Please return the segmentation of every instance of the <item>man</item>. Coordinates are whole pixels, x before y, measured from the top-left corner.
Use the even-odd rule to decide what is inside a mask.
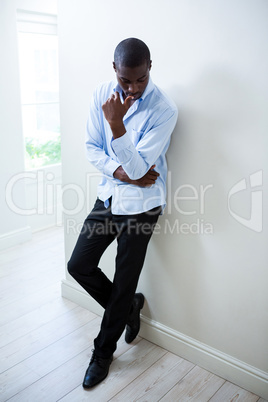
[[[87,127],[87,136],[86,143],[88,159],[103,175],[98,188],[98,198],[92,211],[87,217],[68,265],[68,271],[85,290],[105,309],[99,334],[94,341],[94,351],[83,382],[84,388],[89,388],[99,383],[107,376],[118,340],[126,327],[125,340],[130,344],[138,334],[140,327],[140,312],[144,303],[144,296],[140,293],[135,293],[146,252],[147,246],[158,218],[165,205],[167,166],[165,156],[177,118],[177,110],[175,105],[150,79],[151,62],[149,49],[145,43],[135,38],[129,38],[119,43],[115,50],[113,66],[116,74],[117,82],[104,83],[95,90],[91,104]],[[104,251],[116,237],[118,245],[113,283],[108,279],[98,266],[99,261]]]

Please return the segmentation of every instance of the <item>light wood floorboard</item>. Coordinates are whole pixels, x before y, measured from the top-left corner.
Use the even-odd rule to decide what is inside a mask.
[[[66,299],[62,298],[60,292],[60,283],[65,275],[63,236],[63,228],[51,228],[34,234],[33,239],[29,242],[0,252],[0,402],[8,401],[25,402],[64,402],[100,401],[126,402],[141,401],[154,402],[163,401],[172,402],[176,401],[221,402],[231,401],[252,402],[266,402],[261,398],[247,391],[139,337],[130,346],[124,342],[124,333],[119,341],[108,377],[96,387],[88,391],[82,388],[81,383],[90,358],[94,339],[98,332],[101,318],[87,310]]]

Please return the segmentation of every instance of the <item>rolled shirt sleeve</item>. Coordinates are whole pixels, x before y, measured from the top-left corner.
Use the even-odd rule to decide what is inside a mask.
[[[159,157],[163,151],[169,140],[177,120],[177,109],[167,109],[159,118],[151,129],[143,133],[141,138],[136,147],[134,145],[128,132],[127,132],[122,136],[116,139],[112,140],[111,145],[113,150],[126,173],[132,180],[136,180],[144,176]]]
[[[100,118],[100,116],[97,98],[97,91],[94,91],[93,98],[90,107],[90,111],[89,116],[87,121],[86,134],[86,151],[87,159],[102,173],[110,178],[113,178],[113,174],[115,171],[121,164],[106,153],[103,147],[103,141],[104,143],[103,135],[104,131],[103,122]]]

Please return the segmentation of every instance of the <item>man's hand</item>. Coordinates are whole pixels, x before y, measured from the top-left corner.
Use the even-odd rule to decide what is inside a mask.
[[[137,180],[131,180],[126,173],[122,167],[123,166],[119,166],[117,170],[114,172],[113,176],[123,182],[127,182],[127,183],[136,185],[142,187],[149,187],[153,185],[157,179],[159,175],[160,174],[152,169],[156,168],[154,164],[147,173],[141,178]]]
[[[125,99],[124,103],[121,102],[120,97],[118,92],[114,93],[116,94],[112,94],[110,98],[102,105],[102,109],[105,117],[109,124],[113,133],[113,137],[116,138],[120,137],[126,132],[125,127],[123,123],[123,118],[126,113],[130,107],[132,103],[132,97],[130,96]]]

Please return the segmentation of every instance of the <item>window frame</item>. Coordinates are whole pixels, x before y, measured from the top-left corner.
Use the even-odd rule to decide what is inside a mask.
[[[41,13],[22,9],[16,9],[17,33],[17,38],[19,38],[19,33],[41,34],[44,35],[58,35],[57,15],[45,13]],[[55,168],[55,172],[57,177],[61,176],[61,162],[57,163],[38,167],[33,167],[26,170],[29,171],[34,171],[42,169],[48,169]],[[59,101],[43,101],[45,102],[25,103],[21,103],[21,106],[34,106],[45,105],[58,104],[59,106]]]

